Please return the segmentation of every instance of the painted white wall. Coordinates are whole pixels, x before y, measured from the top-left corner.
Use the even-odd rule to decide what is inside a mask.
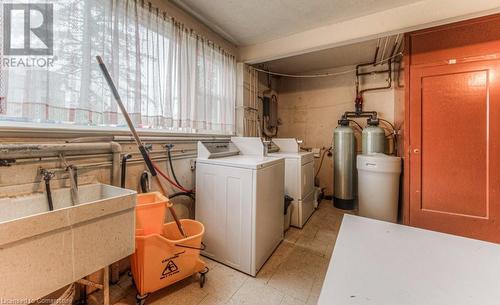
[[[397,33],[401,33],[410,31],[472,18],[500,12],[500,0],[477,0],[473,1],[467,0],[424,0],[415,3],[352,19],[316,28],[273,40],[239,48],[239,60],[248,63],[257,63],[339,46]]]
[[[333,131],[337,124],[339,119],[344,112],[354,110],[355,90],[355,72],[333,77],[299,79],[287,78],[281,78],[279,90],[278,114],[282,124],[279,129],[278,137],[293,137],[303,140],[303,147],[318,148],[328,148],[332,146]],[[388,89],[379,91],[367,92],[364,96],[364,111],[377,111],[380,117],[394,122],[394,111],[395,89]],[[325,156],[324,163],[318,176],[320,180],[320,186],[326,188],[326,193],[331,194],[333,190],[333,163],[331,158]],[[386,74],[366,77],[362,84],[368,87],[385,85]],[[327,71],[329,72],[342,71],[354,69],[354,65]],[[366,126],[366,118],[358,120],[362,126]],[[315,169],[319,167],[319,158],[316,158]],[[358,144],[362,143],[358,137]],[[360,144],[357,150],[361,150]]]

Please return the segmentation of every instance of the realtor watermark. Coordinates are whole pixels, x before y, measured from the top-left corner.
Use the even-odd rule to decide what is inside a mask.
[[[53,54],[54,50],[53,11],[53,3],[5,3],[3,6],[3,52],[4,56],[0,64],[5,68],[49,68],[53,66],[54,62]]]
[[[13,68],[17,68],[22,67],[26,68],[47,67],[52,67],[54,64],[54,58],[52,57],[47,58],[31,57],[19,57],[8,57],[2,58],[2,66],[6,68],[12,67]]]
[[[8,305],[41,304],[60,304],[62,305],[67,304],[71,304],[73,300],[71,299],[67,299],[61,298],[57,299],[49,298],[35,299],[29,298],[9,299],[0,297],[0,304],[4,305]]]

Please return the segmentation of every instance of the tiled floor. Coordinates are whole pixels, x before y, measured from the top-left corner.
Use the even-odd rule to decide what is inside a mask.
[[[220,305],[224,304],[233,305],[311,305],[317,302],[324,278],[333,249],[341,220],[342,214],[333,207],[330,201],[324,201],[302,230],[291,228],[287,233],[283,241],[255,278],[246,275],[213,261],[206,259],[210,269],[205,287],[199,288],[198,276],[194,276],[150,295],[147,299],[146,304],[155,305]],[[112,287],[111,296],[111,303],[131,305],[135,304],[135,290],[128,276],[124,276],[119,284]]]

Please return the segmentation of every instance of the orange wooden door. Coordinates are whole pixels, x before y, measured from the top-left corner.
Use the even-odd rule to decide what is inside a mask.
[[[437,66],[413,66],[410,72],[410,140],[410,169],[409,173],[410,183],[410,225],[453,234],[500,243],[500,60],[492,60]]]

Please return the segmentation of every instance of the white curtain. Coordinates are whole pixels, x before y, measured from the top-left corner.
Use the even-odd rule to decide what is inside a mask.
[[[163,13],[141,1],[129,0],[72,0],[68,1],[54,1],[54,66],[43,69],[11,68],[3,71],[2,91],[6,95],[0,108],[0,120],[35,122],[92,126],[126,126],[95,60],[96,55],[102,56],[136,127],[186,132],[232,133],[234,129],[236,82],[236,65],[234,57]]]

